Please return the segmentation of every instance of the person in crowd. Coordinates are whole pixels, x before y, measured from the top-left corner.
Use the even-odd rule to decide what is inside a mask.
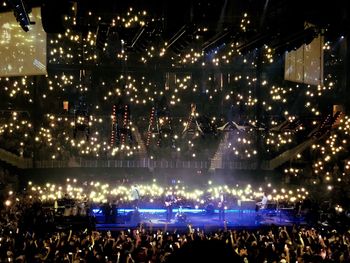
[[[209,262],[286,262],[350,262],[350,239],[349,224],[338,224],[337,226],[327,227],[321,225],[266,226],[253,229],[212,229],[206,232],[202,229],[189,227],[188,230],[155,229],[141,224],[136,229],[109,231],[95,231],[93,226],[84,228],[78,226],[62,228],[54,224],[53,218],[56,214],[45,208],[45,204],[37,196],[19,195],[13,194],[0,211],[0,262],[89,262],[134,263]],[[168,199],[172,204],[177,200],[172,192]],[[1,200],[3,204],[5,200]]]

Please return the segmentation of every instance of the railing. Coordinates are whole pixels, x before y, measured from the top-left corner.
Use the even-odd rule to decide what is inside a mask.
[[[145,159],[133,160],[90,160],[76,159],[73,161],[59,161],[55,160],[41,161],[36,161],[36,168],[72,168],[76,167],[91,168],[163,168],[178,169],[176,168],[209,169],[209,161],[186,161],[174,160],[176,161],[168,160],[155,160],[144,158]]]
[[[77,167],[86,168],[146,168],[153,169],[151,168],[174,169],[209,169],[212,165],[213,160],[205,161],[195,161],[173,160],[153,160],[149,158],[145,158],[136,160],[84,160],[80,158],[76,158],[68,161],[48,160],[35,161],[35,168],[73,168]],[[33,161],[29,158],[23,158],[2,149],[0,149],[0,160],[1,160],[13,166],[23,169],[33,168]],[[254,170],[258,168],[258,163],[253,161],[224,161],[220,160],[220,166],[215,167],[217,168],[233,170]],[[271,166],[271,162],[265,161],[261,164],[261,169],[268,170],[274,169]],[[284,153],[284,159],[286,154]]]
[[[273,159],[269,161],[269,170],[272,170],[278,167],[284,163],[296,157],[297,154],[302,152],[313,144],[317,139],[313,137],[312,137],[301,143],[293,148],[286,151],[282,153]]]
[[[76,167],[87,168],[146,168],[150,169],[154,168],[173,169],[210,169],[210,161],[199,161],[171,160],[154,160],[147,158],[137,160],[90,160],[76,159],[68,161],[59,161],[55,160],[41,161],[36,161],[36,168],[72,168]],[[253,170],[257,168],[257,162],[239,161],[225,161],[222,168],[225,169],[250,170]]]
[[[67,161],[53,160],[43,160],[35,162],[35,168],[73,168],[77,167],[86,168],[146,168],[150,169],[154,168],[173,169],[209,169],[213,160],[205,160],[201,161],[199,160],[195,161],[177,160],[154,160],[149,158],[145,158],[133,160],[85,160],[81,158],[73,158]],[[33,161],[29,158],[23,158],[0,148],[0,159],[9,164],[22,169],[26,169],[33,168]],[[245,161],[220,161],[221,166],[216,168],[238,170],[252,170],[257,169],[259,163],[252,161]],[[269,162],[264,161],[261,166],[262,169],[270,169]]]
[[[253,161],[243,160],[241,161],[223,161],[222,163],[222,167],[223,169],[236,170],[255,170],[259,168],[260,169],[265,170],[269,170],[269,162],[267,161],[263,161],[259,164],[257,161]]]
[[[229,169],[246,170],[254,170],[258,168],[258,164],[257,162],[239,161],[231,162],[233,161],[223,161],[222,166],[223,169]]]
[[[0,160],[1,160],[13,166],[23,169],[31,168],[32,166],[32,160],[33,159],[20,157],[12,153],[0,148]]]

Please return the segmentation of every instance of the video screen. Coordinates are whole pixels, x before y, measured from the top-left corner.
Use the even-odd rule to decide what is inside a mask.
[[[25,32],[17,21],[13,13],[13,12],[0,13],[0,56],[1,60],[0,67],[0,77],[34,75],[43,75],[47,74],[46,63],[46,33],[43,29],[42,25],[40,8],[33,8],[31,13],[29,15],[30,21],[35,22],[35,24],[29,26],[29,31]]]

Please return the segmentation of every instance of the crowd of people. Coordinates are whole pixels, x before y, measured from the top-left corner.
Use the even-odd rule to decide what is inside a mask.
[[[199,229],[189,225],[184,229],[171,229],[166,226],[162,229],[153,229],[151,225],[146,227],[141,224],[137,228],[112,231],[95,231],[94,227],[76,226],[61,229],[57,226],[51,213],[46,211],[40,200],[34,197],[16,195],[10,202],[2,202],[0,222],[0,262],[116,262],[121,263],[146,262],[245,262],[350,262],[350,232],[346,228],[336,229],[330,227],[299,225],[284,227],[271,225],[252,229],[229,229],[225,226],[220,229]]]

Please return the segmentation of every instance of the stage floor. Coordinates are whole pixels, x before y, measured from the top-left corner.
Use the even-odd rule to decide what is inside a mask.
[[[178,209],[173,209],[172,218],[168,223],[166,219],[166,209],[139,209],[137,214],[133,209],[119,209],[116,217],[105,217],[100,210],[94,210],[94,214],[96,221],[96,226],[97,230],[102,230],[125,229],[136,227],[141,223],[146,227],[153,228],[182,228],[187,227],[190,223],[193,228],[210,229],[221,228],[225,227],[230,228],[248,228],[265,226],[269,225],[288,226],[295,224],[306,224],[303,218],[295,216],[292,210],[262,210],[257,212],[254,210],[250,210],[230,209],[225,211],[225,220],[219,220],[219,210],[214,210],[209,213],[205,210],[201,209],[183,209],[181,214]]]

